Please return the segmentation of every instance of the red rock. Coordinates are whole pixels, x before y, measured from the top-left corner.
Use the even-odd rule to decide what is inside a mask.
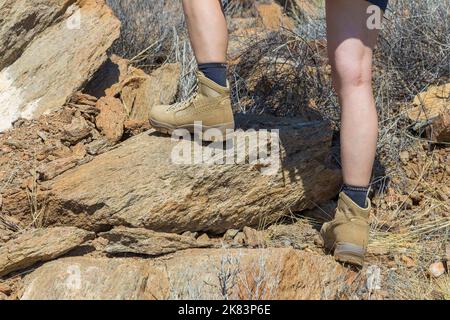
[[[122,137],[124,130],[124,123],[126,119],[127,115],[124,107],[122,103],[119,99],[112,97],[103,97],[99,99],[96,105],[100,112],[96,119],[96,123],[97,127],[106,138],[112,142],[118,142]]]
[[[284,15],[283,10],[281,6],[275,3],[268,4],[257,4],[257,10],[260,17],[262,21],[262,24],[266,29],[275,31],[285,27],[289,29],[293,29],[294,25],[293,21],[288,17]]]
[[[416,126],[420,128],[425,127],[427,136],[431,140],[438,143],[443,142],[450,142],[450,104],[449,100],[450,92],[450,83],[439,86],[431,86],[428,90],[417,95],[414,99],[413,103],[415,106],[407,111],[407,116],[411,121],[416,122]]]

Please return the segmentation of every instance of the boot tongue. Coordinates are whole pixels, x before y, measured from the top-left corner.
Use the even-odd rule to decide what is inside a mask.
[[[213,81],[208,78],[200,71],[199,71],[197,75],[199,80],[198,84],[199,88],[199,93],[205,96],[210,97],[217,97],[221,96],[225,94],[229,94],[229,89],[221,86],[217,84]]]
[[[203,95],[209,97],[217,97],[221,95],[221,94],[212,88],[207,85],[207,84],[200,82],[199,85],[199,92]]]
[[[341,210],[346,211],[353,216],[359,217],[368,218],[371,208],[370,201],[368,201],[368,207],[366,208],[361,208],[348,197],[345,193],[341,192],[338,205],[341,209]]]

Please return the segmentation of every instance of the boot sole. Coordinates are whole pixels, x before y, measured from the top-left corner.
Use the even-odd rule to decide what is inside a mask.
[[[335,246],[334,251],[334,256],[336,260],[343,263],[347,263],[361,267],[364,265],[365,251],[363,247],[359,246],[349,243],[340,243]]]
[[[187,129],[190,133],[194,133],[196,128],[202,133],[200,137],[203,141],[222,141],[226,139],[226,130],[234,130],[235,127],[234,122],[222,124],[211,126],[197,126],[193,124],[189,124],[180,126],[172,126],[172,125],[160,122],[150,119],[150,123],[153,128],[159,132],[171,135],[175,130],[180,129]],[[210,129],[217,129],[221,132],[223,139],[206,139],[203,134],[203,133]]]

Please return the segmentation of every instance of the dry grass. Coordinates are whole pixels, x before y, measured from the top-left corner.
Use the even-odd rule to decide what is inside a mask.
[[[38,186],[38,175],[35,167],[31,172],[32,177],[31,184],[26,190],[30,208],[30,212],[32,217],[32,221],[28,227],[41,228],[43,224],[43,217],[44,207],[40,206],[38,200],[39,187]]]
[[[372,259],[383,264],[386,283],[392,296],[401,299],[448,299],[449,286],[448,275],[436,280],[429,277],[428,268],[432,263],[447,260],[446,251],[450,246],[450,220],[448,216],[450,209],[450,202],[446,199],[441,197],[439,192],[434,192],[434,189],[444,187],[446,182],[439,181],[434,166],[439,163],[435,158],[435,154],[431,153],[427,161],[423,163],[420,173],[413,183],[409,192],[403,190],[403,194],[399,191],[400,197],[384,197],[383,201],[386,208],[377,208],[377,213],[373,220],[371,231],[371,242],[369,246],[369,252],[373,254]],[[406,204],[418,191],[423,192],[423,197],[419,203],[411,206]]]

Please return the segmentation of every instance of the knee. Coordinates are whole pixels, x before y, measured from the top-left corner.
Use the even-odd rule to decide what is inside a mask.
[[[371,63],[371,59],[363,55],[359,55],[340,53],[336,53],[331,62],[332,68],[333,83],[336,89],[362,87],[367,86],[371,86],[372,78]]]

